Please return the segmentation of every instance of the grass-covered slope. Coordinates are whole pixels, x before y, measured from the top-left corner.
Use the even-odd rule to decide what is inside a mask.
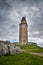
[[[37,47],[39,46],[31,45],[19,45],[19,46],[21,49],[30,51],[34,52],[38,52],[43,53],[43,48]]]
[[[22,54],[18,54],[11,56],[12,55],[6,56],[0,56],[0,65],[43,65],[43,57],[36,56],[26,53],[20,53]]]

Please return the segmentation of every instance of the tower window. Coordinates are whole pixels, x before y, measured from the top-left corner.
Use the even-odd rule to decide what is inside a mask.
[[[25,40],[24,41],[25,43]]]
[[[25,31],[25,28],[24,29]]]
[[[25,36],[24,37],[25,39]]]

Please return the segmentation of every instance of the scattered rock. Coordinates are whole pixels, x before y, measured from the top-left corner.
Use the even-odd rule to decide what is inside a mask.
[[[13,44],[10,44],[8,47],[9,54],[12,55],[16,54],[16,51]]]
[[[4,42],[2,45],[1,43],[1,47],[0,54],[2,55],[6,55],[8,52],[8,48],[6,44],[5,46]]]
[[[0,55],[6,55],[7,54],[12,55],[22,53],[22,50],[18,47],[16,46],[15,48],[13,44],[8,45],[2,44],[0,46]]]
[[[16,46],[15,50],[16,48],[16,52],[17,54],[22,53],[22,50],[18,47]]]
[[[2,55],[2,48],[0,44],[0,55]]]

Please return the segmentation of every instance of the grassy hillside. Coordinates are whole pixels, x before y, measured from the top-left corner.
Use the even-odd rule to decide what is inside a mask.
[[[29,54],[30,53],[26,53],[22,52],[24,53],[14,55],[10,56],[12,55],[2,56],[0,56],[0,65],[43,65],[43,57],[38,56]],[[38,52],[43,53],[43,48],[40,48],[36,46],[30,45],[19,45],[19,46],[21,49],[30,51],[34,52]]]
[[[22,54],[18,54],[11,56],[12,55],[6,56],[0,56],[0,65],[43,65],[43,57],[41,57],[33,55],[26,53],[20,53]]]
[[[21,49],[30,51],[34,52],[38,52],[43,53],[43,48],[38,47],[34,45],[19,45],[19,46]]]

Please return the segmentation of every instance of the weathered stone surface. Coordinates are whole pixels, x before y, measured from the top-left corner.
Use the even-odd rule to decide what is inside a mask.
[[[7,45],[3,44],[1,44],[1,48],[0,52],[2,52],[0,54],[3,55],[9,54],[8,53],[8,49]]]
[[[16,54],[16,51],[13,44],[10,44],[8,47],[9,54],[12,55]]]
[[[2,55],[2,48],[0,44],[0,55]]]
[[[15,49],[13,44],[10,44],[9,48],[8,51],[9,49],[9,54],[12,55],[22,53],[22,50],[18,47],[16,45]]]
[[[17,54],[22,53],[22,50],[18,47],[16,46],[15,50],[16,48],[16,52]]]
[[[28,30],[27,32],[28,28],[27,30],[28,25],[25,17],[23,17],[20,24],[19,25],[19,43],[22,45],[26,45],[28,41]],[[25,32],[25,33],[24,34],[24,32]]]
[[[22,50],[18,47],[16,46],[15,48],[13,44],[8,45],[2,44],[0,46],[0,55],[6,55],[7,54],[12,55],[22,53]]]

